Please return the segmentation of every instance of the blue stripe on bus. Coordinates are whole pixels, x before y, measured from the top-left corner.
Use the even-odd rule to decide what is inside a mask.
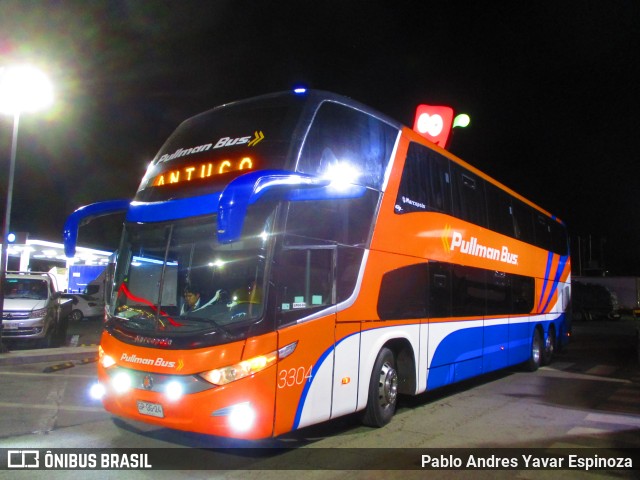
[[[562,313],[552,320],[509,323],[509,318],[505,318],[502,324],[458,329],[445,336],[438,345],[430,363],[430,367],[427,372],[427,390],[429,390],[526,361],[530,354],[532,329],[538,324],[544,324],[546,333],[549,324],[562,322],[566,314]],[[355,332],[328,348],[320,357],[312,369],[312,378],[304,387],[297,407],[292,430],[298,429],[308,394],[318,371],[328,357],[340,343],[354,335],[359,335],[365,332]],[[556,334],[560,333],[556,327]]]
[[[313,365],[311,380],[305,383],[305,385],[301,394],[293,424],[292,430],[296,430],[298,427],[301,419],[302,413],[307,396],[318,371],[321,367],[325,360],[329,355],[341,342],[353,335],[361,333],[357,332],[342,339],[337,343],[328,348],[320,357],[314,366]]]
[[[559,284],[564,269],[569,257],[567,256],[562,256],[560,258],[556,273],[553,282],[551,290],[547,299],[547,301],[542,311],[546,311],[553,296]]]
[[[427,391],[436,388],[478,375],[521,363],[529,359],[533,327],[538,324],[544,324],[547,332],[550,324],[563,320],[565,314],[561,314],[553,320],[510,323],[508,317],[503,324],[473,327],[454,331],[447,335],[436,348],[427,375]],[[477,343],[482,343],[482,349],[478,352]]]
[[[540,309],[543,301],[549,280],[550,273],[554,254],[551,252],[549,252],[548,255],[547,263],[545,271],[544,280],[542,291],[538,302],[537,311],[541,313],[543,312]]]

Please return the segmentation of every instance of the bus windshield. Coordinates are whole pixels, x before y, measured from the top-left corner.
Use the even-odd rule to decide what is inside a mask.
[[[240,240],[223,246],[216,241],[216,217],[210,216],[180,221],[148,224],[130,224],[126,226],[115,275],[114,297],[111,308],[115,326],[135,335],[204,335],[215,331],[228,334],[229,329],[254,323],[261,319],[264,309],[263,300],[266,256],[273,215],[262,209],[251,210],[247,215],[244,233]]]

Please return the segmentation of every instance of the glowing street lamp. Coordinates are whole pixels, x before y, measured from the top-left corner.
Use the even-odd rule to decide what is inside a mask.
[[[53,89],[52,85],[44,73],[34,67],[27,65],[0,67],[0,113],[14,116],[13,131],[5,213],[2,234],[2,253],[0,257],[0,314],[0,351],[7,351],[1,342],[2,336],[2,317],[4,313],[4,285],[6,276],[7,262],[8,239],[11,211],[19,121],[21,113],[31,113],[48,107],[53,102]]]

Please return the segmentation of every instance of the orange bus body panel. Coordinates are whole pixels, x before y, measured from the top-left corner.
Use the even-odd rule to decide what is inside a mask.
[[[269,437],[273,432],[275,388],[276,384],[276,364],[258,373],[223,386],[218,386],[196,393],[185,395],[175,401],[170,401],[162,394],[135,388],[124,394],[112,392],[103,398],[105,408],[114,414],[136,420],[176,429],[220,436],[253,439]],[[145,372],[178,375],[195,374],[237,363],[244,359],[243,351],[252,356],[270,353],[276,349],[276,332],[251,339],[245,349],[245,341],[194,350],[166,350],[128,345],[117,341],[106,332],[102,335],[101,346],[105,353],[115,359],[121,367],[136,370],[136,365],[126,358],[151,359],[155,362],[160,359],[171,367],[148,365],[137,367]],[[225,415],[214,415],[216,411],[248,401],[256,412],[256,425],[246,432],[235,432]],[[159,418],[139,414],[137,406],[137,400],[162,404],[165,417]],[[104,368],[98,365],[98,374],[100,381],[107,386],[109,378]]]

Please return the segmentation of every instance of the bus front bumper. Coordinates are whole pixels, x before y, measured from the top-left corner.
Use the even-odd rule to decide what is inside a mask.
[[[271,368],[250,377],[222,386],[215,386],[202,381],[205,385],[191,386],[194,376],[163,376],[153,373],[127,369],[108,373],[100,366],[98,372],[99,383],[102,389],[101,399],[106,410],[117,416],[174,429],[224,437],[248,439],[258,439],[272,436],[274,419],[275,387],[275,368]],[[142,388],[136,388],[142,378]],[[160,388],[154,382],[160,383]],[[183,388],[178,387],[182,382]]]

